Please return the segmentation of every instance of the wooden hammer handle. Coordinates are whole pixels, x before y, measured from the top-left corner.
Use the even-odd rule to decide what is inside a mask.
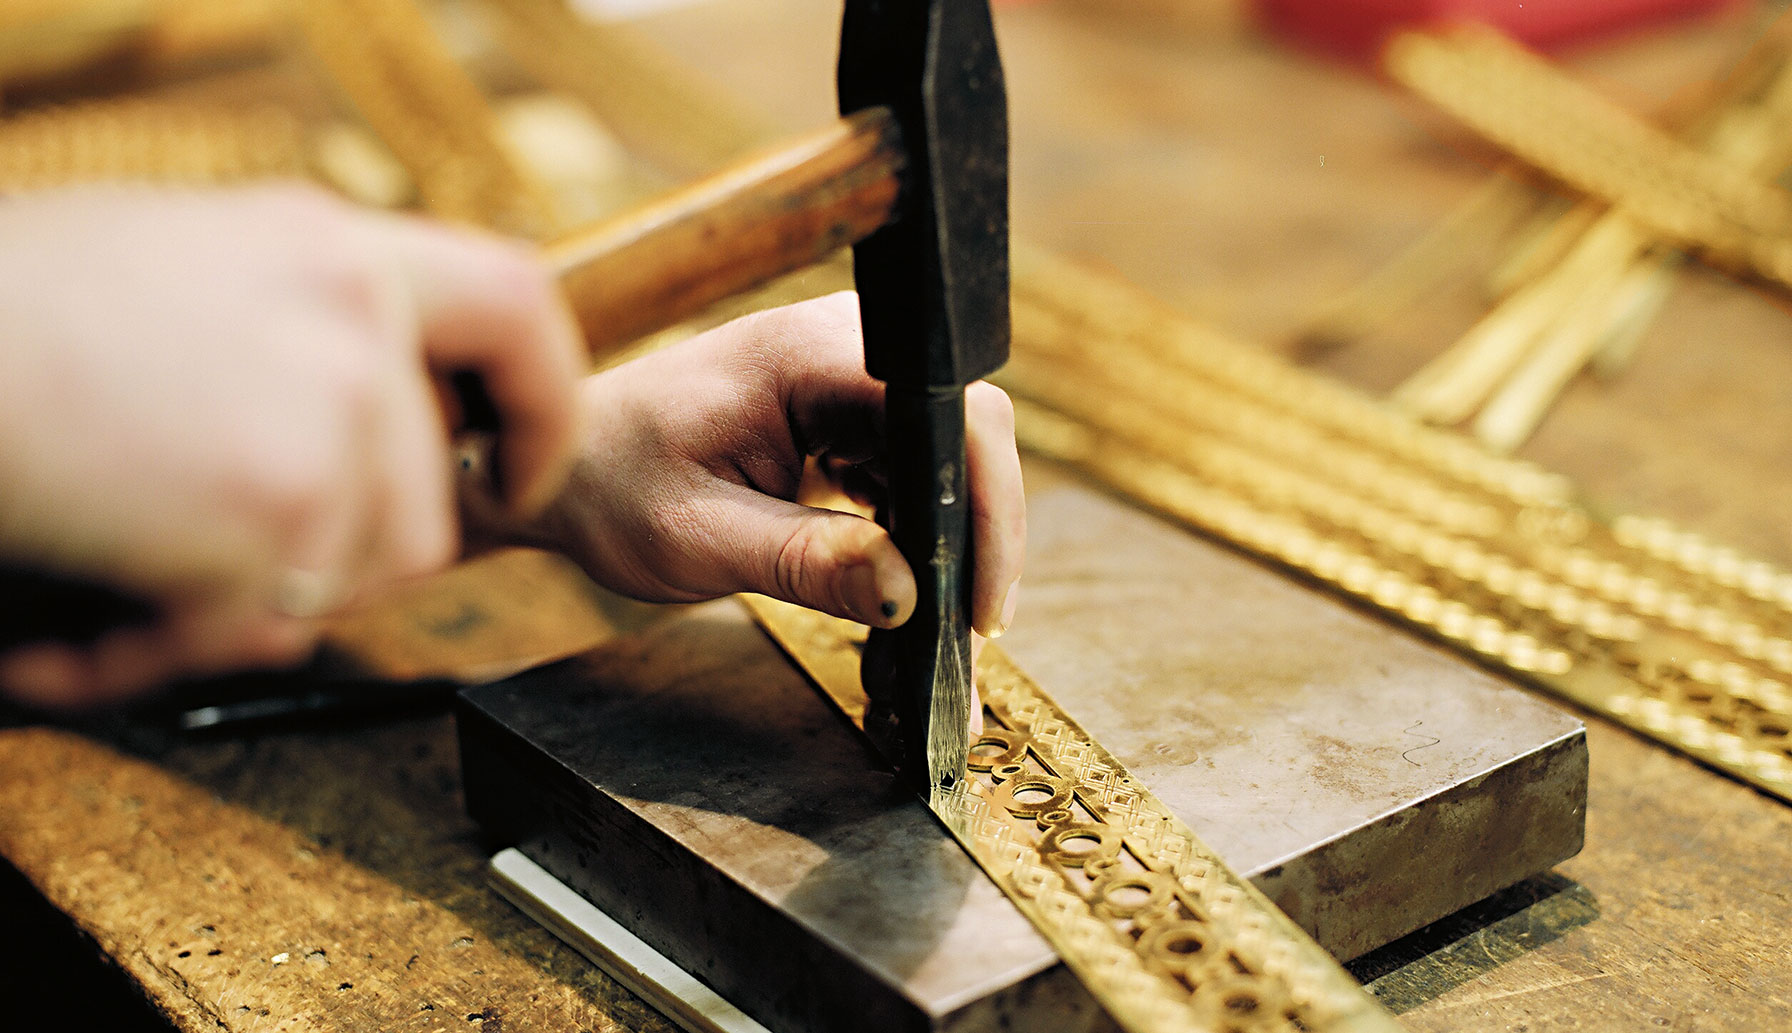
[[[868,235],[891,219],[899,196],[905,153],[889,109],[872,107],[613,218],[570,233],[543,246],[547,263],[559,275],[593,356],[680,321],[715,302],[811,264]]]
[[[688,317],[712,303],[812,263],[870,234],[890,219],[898,199],[905,156],[893,118],[885,108],[863,111],[775,150],[751,158],[646,205],[545,244],[545,259],[561,280],[594,356]],[[153,622],[158,615],[154,606],[106,586],[0,564],[0,651],[38,641],[88,642],[117,627]]]

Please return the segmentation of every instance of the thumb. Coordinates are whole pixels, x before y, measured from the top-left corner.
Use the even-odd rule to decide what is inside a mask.
[[[759,496],[748,502],[735,523],[739,578],[744,588],[873,627],[894,628],[909,619],[915,607],[917,586],[907,563],[885,530],[864,517]]]

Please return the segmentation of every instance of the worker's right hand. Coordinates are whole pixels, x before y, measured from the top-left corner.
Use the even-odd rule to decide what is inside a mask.
[[[0,655],[0,688],[28,702],[70,706],[112,699],[179,675],[300,659],[316,642],[318,617],[392,581],[441,568],[459,549],[444,407],[446,376],[477,373],[501,418],[498,452],[508,508],[526,515],[558,492],[574,440],[578,339],[553,282],[529,252],[498,239],[355,209],[309,189],[283,187],[211,194],[122,189],[70,191],[0,200],[0,560],[108,583],[155,605],[160,619],[85,643],[31,644]]]

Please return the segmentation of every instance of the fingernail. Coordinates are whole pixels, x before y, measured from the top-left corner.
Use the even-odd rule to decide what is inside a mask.
[[[898,558],[895,562],[887,563],[875,569],[876,611],[880,627],[896,627],[904,618],[905,600],[912,610],[915,588],[906,564]]]
[[[1019,578],[1017,577],[1009,586],[1003,600],[998,626],[987,637],[994,638],[999,637],[1007,631],[1011,625],[1016,613],[1018,601],[1018,590]]]

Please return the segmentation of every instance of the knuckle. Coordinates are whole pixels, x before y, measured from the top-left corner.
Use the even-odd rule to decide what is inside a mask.
[[[336,357],[323,372],[328,398],[352,426],[358,426],[377,411],[383,401],[387,379],[385,366],[371,349],[350,344],[339,349]]]
[[[303,544],[317,540],[320,529],[329,525],[334,506],[331,492],[320,485],[322,479],[300,475],[281,478],[278,483],[267,485],[260,501],[260,510],[264,514],[269,536],[273,539],[278,555],[288,555]]]
[[[444,568],[455,558],[458,548],[456,530],[445,506],[439,507],[433,518],[423,521],[420,526],[403,528],[398,541],[398,554],[395,569],[399,578],[412,578],[429,574]]]
[[[277,542],[288,544],[308,540],[315,529],[327,523],[344,491],[346,474],[332,450],[319,441],[288,440],[264,450],[248,444],[251,453],[235,465],[242,473],[242,483],[228,497],[240,498],[249,510],[249,517],[269,528]]]
[[[840,291],[815,300],[813,310],[823,343],[836,357],[845,356],[856,366],[862,364],[863,336],[858,296],[854,291]]]
[[[338,489],[354,465],[353,457],[369,455],[376,445],[375,436],[383,428],[382,411],[388,404],[386,378],[374,356],[362,348],[340,347],[321,351],[314,366],[298,375],[306,382],[296,385],[260,433],[243,442],[248,450],[243,460],[253,465],[274,490],[286,494],[305,494]]]
[[[244,644],[244,660],[250,663],[278,666],[293,666],[306,660],[315,649],[320,634],[316,629],[297,622],[286,621],[270,624],[256,631]]]
[[[516,314],[536,318],[545,317],[559,301],[556,282],[546,265],[522,247],[500,239],[468,235],[459,238],[462,260],[477,270],[481,292],[492,301]]]
[[[862,364],[862,335],[857,294],[849,289],[759,313],[751,317],[749,337],[760,342],[762,348],[775,354],[778,361],[806,366],[850,364],[856,368]]]
[[[545,264],[520,247],[499,241],[494,247],[496,258],[491,265],[490,285],[500,306],[508,311],[519,329],[514,346],[527,349],[558,379],[558,386],[568,402],[585,358],[576,320],[557,281]]]
[[[856,334],[860,325],[860,314],[859,299],[855,290],[842,290],[818,298],[809,303],[820,317],[835,324],[838,329],[849,331]]]
[[[557,284],[545,264],[520,247],[496,241],[490,245],[491,259],[489,265],[490,285],[499,295],[525,310],[546,312],[552,310],[560,297]]]
[[[322,303],[322,310],[340,319],[341,333],[368,346],[399,348],[408,340],[405,322],[410,318],[392,274],[369,255],[349,249],[320,249],[309,256],[309,281]]]

